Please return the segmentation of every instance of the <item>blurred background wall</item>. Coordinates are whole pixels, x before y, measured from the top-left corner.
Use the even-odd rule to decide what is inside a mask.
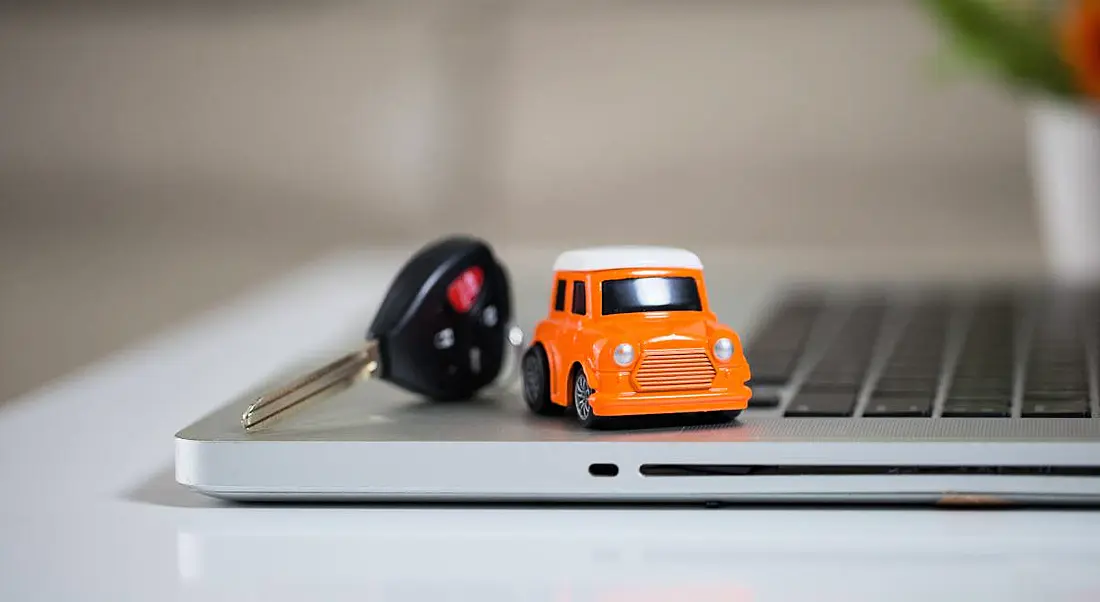
[[[120,3],[33,2],[0,6],[0,399],[10,398],[339,246],[415,244],[440,232],[466,230],[498,240],[547,246],[630,241],[798,249],[893,247],[1036,255],[1020,108],[996,91],[969,84],[940,87],[927,72],[935,34],[911,3],[901,0],[458,1],[170,2],[134,0]]]

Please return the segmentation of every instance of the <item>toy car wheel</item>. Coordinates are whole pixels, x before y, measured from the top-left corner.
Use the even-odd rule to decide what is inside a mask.
[[[587,377],[583,369],[578,368],[573,371],[571,387],[571,406],[578,421],[584,428],[593,428],[598,425],[599,419],[595,414],[589,401],[589,397],[592,391],[588,384]]]
[[[545,351],[542,346],[536,344],[528,349],[524,354],[522,361],[522,379],[524,399],[529,409],[536,414],[545,415],[559,414],[564,409],[560,406],[550,401],[549,388],[548,365]]]

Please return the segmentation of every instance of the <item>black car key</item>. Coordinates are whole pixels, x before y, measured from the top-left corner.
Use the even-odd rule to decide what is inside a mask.
[[[511,336],[512,303],[509,276],[487,243],[474,237],[455,236],[433,241],[410,258],[394,278],[367,333],[365,346],[256,399],[242,415],[242,425],[248,430],[266,422],[293,407],[364,378],[378,378],[434,401],[468,400],[497,379],[506,360]]]

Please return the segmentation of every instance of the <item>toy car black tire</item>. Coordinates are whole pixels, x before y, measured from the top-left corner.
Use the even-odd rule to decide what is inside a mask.
[[[578,389],[583,386],[584,390],[590,393],[591,389],[588,384],[587,377],[583,369],[577,367],[571,373],[568,390],[569,400],[569,405],[581,426],[588,429],[596,428],[602,424],[601,420],[595,413],[590,404],[586,401],[577,404],[576,396],[578,395]]]
[[[545,415],[561,414],[564,408],[550,401],[549,384],[549,368],[545,351],[541,345],[535,344],[524,353],[522,360],[522,373],[523,397],[529,409],[536,414]]]

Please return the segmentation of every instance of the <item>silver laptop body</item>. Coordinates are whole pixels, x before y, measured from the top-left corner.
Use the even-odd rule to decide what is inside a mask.
[[[356,501],[781,502],[1014,503],[1089,504],[1100,501],[1099,294],[1094,290],[1065,290],[1035,283],[911,282],[831,281],[825,284],[744,275],[708,267],[706,277],[713,310],[740,333],[753,373],[752,406],[734,422],[722,423],[687,415],[617,420],[603,430],[585,430],[566,417],[538,417],[527,410],[514,372],[498,389],[470,402],[430,404],[382,382],[363,382],[259,432],[244,432],[239,419],[251,396],[242,396],[181,430],[176,437],[177,482],[207,495],[242,501]],[[519,326],[528,330],[547,308],[551,281],[548,272],[513,273]]]

